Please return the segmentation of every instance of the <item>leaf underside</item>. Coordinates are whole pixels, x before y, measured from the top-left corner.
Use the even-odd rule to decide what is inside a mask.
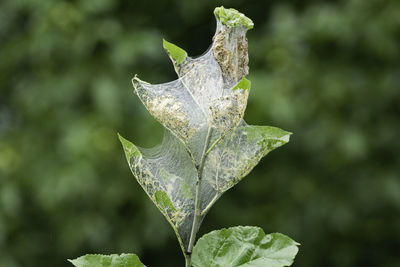
[[[290,266],[293,262],[293,260],[297,253],[299,244],[283,234],[275,233],[266,235],[262,229],[258,227],[244,226],[240,226],[211,232],[200,238],[194,248],[192,256],[193,266],[198,267],[212,266],[215,267],[277,267]]]
[[[136,77],[132,80],[136,94],[153,117],[159,121],[166,129],[162,143],[154,148],[147,149],[138,147],[119,135],[132,173],[150,198],[173,227],[183,251],[187,250],[194,215],[195,189],[198,176],[197,168],[204,152],[206,154],[200,191],[200,206],[202,211],[225,192],[236,184],[255,167],[261,158],[276,148],[288,142],[290,133],[274,127],[264,126],[248,126],[243,119],[251,82],[244,77],[248,72],[247,40],[245,36],[247,28],[241,25],[233,27],[217,21],[217,28],[211,48],[203,55],[197,58],[190,58],[183,49],[164,41],[164,45],[178,75],[178,79],[168,83],[152,85]],[[206,215],[205,211],[201,219]]]

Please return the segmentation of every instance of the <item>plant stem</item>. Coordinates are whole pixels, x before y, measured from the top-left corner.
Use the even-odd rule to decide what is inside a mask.
[[[203,150],[200,162],[200,164],[196,166],[197,171],[198,175],[196,184],[195,203],[195,210],[193,222],[191,232],[188,248],[185,254],[186,255],[185,260],[185,267],[191,267],[191,256],[195,241],[199,223],[201,218],[200,199],[200,193],[202,177],[203,170],[206,157],[207,153],[206,153],[210,140],[212,133],[212,128],[209,126],[208,130]]]
[[[185,254],[185,267],[191,267],[191,255],[187,254]]]
[[[221,194],[219,193],[217,193],[211,201],[204,209],[201,213],[201,216],[205,215],[208,211],[215,203],[217,201]]]

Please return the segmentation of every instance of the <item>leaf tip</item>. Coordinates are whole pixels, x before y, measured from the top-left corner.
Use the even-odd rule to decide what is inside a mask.
[[[167,41],[163,38],[163,47],[167,52],[171,59],[177,63],[178,65],[183,63],[187,56],[187,52],[181,48]]]
[[[282,136],[281,139],[283,142],[288,143],[290,140],[290,138],[293,133],[291,132],[284,131],[285,133],[286,134]]]
[[[121,136],[119,132],[117,132],[117,135],[121,143],[123,144],[124,143],[122,142],[127,140]]]
[[[238,89],[246,90],[250,90],[251,86],[251,81],[247,79],[244,77],[231,89],[234,91],[236,91]]]
[[[79,265],[78,259],[80,258],[78,258],[71,260],[72,259],[67,259],[67,261],[71,263],[71,264],[75,266],[79,266],[78,263]]]

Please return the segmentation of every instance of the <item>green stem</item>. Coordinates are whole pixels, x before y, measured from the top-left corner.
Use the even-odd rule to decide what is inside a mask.
[[[203,170],[206,157],[207,153],[206,153],[210,140],[210,138],[212,134],[212,128],[210,127],[209,126],[208,130],[200,162],[200,164],[196,166],[196,167],[198,174],[196,185],[195,204],[195,211],[194,216],[188,248],[185,254],[185,266],[187,267],[191,267],[191,256],[195,241],[199,223],[201,218],[200,199],[200,193],[202,177]]]
[[[185,267],[191,267],[191,255],[187,254],[185,254]]]
[[[205,208],[201,213],[201,216],[205,215],[208,211],[215,203],[218,199],[220,197],[221,193],[217,193],[211,201]]]
[[[216,140],[214,142],[208,149],[206,152],[206,155],[208,155],[219,142],[225,138],[225,136],[233,130],[237,128],[241,121],[241,119],[236,122],[234,127],[228,131],[226,132]]]

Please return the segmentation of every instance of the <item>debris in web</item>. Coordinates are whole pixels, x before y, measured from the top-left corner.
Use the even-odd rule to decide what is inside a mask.
[[[288,142],[290,133],[273,127],[263,126],[248,126],[243,119],[251,83],[245,77],[248,73],[248,60],[246,32],[253,27],[252,21],[237,11],[221,7],[216,9],[217,26],[212,45],[201,57],[191,58],[183,49],[164,40],[163,45],[173,64],[178,77],[175,81],[161,84],[151,84],[143,81],[135,76],[132,81],[137,95],[148,110],[166,129],[162,143],[154,148],[146,149],[138,147],[120,136],[128,162],[136,179],[167,219],[175,231],[183,251],[187,248],[194,216],[195,190],[198,174],[197,170],[203,156],[205,160],[199,199],[203,219],[211,205],[226,191],[237,183],[271,150]],[[211,132],[211,138],[206,137]]]

